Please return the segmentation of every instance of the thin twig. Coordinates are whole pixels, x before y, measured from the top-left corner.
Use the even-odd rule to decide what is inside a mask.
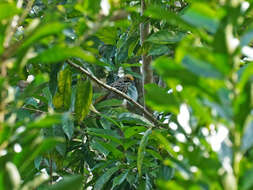
[[[24,107],[24,106],[20,109],[25,109],[26,110],[35,112],[39,113],[43,113],[47,114],[48,112],[36,109],[32,108]]]
[[[5,39],[4,43],[4,47],[7,48],[9,47],[10,43],[11,40],[17,29],[23,22],[29,13],[32,8],[32,6],[35,0],[29,0],[25,9],[20,17],[17,16],[17,15],[13,17],[13,19],[11,23],[11,24],[7,30]],[[21,8],[22,4],[23,3],[18,2],[18,8]]]
[[[77,69],[81,72],[88,76],[90,79],[94,81],[98,84],[104,88],[117,94],[130,102],[137,108],[143,112],[148,118],[151,121],[155,124],[159,126],[163,126],[162,125],[157,119],[153,117],[153,115],[144,108],[144,107],[124,93],[115,88],[108,85],[103,82],[97,78],[91,73],[82,67],[76,64],[69,60],[67,60],[68,64],[73,67]]]

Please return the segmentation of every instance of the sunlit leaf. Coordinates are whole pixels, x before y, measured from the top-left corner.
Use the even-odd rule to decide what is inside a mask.
[[[92,96],[93,94],[91,82],[88,80],[85,81],[81,78],[79,78],[77,85],[76,99],[75,102],[75,109],[76,117],[79,122],[81,122],[89,112],[89,109],[92,102]]]
[[[18,9],[17,9],[16,5],[13,3],[7,2],[9,3],[5,2],[0,2],[0,21],[4,19],[7,19],[15,15],[16,14],[22,12]]]
[[[66,26],[67,25],[59,22],[50,22],[52,23],[48,23],[44,24],[36,29],[36,31],[28,38],[27,38],[21,46],[21,50],[22,49],[26,48],[31,45],[35,42],[44,37],[51,35],[57,34],[61,32]]]
[[[178,102],[177,98],[172,94],[174,93],[168,93],[165,89],[161,88],[154,84],[147,84],[146,86],[145,84],[146,96],[146,104],[155,110],[160,111],[164,111],[169,112],[178,113]]]
[[[44,63],[53,63],[63,61],[69,58],[77,57],[82,59],[85,61],[90,62],[94,62],[95,60],[94,56],[88,52],[84,51],[82,48],[78,47],[68,47],[60,46],[56,45],[42,52],[36,57],[32,60],[36,61],[34,60],[40,61]]]
[[[68,67],[65,68],[59,72],[58,77],[58,87],[56,93],[53,98],[53,103],[55,107],[57,110],[66,111],[70,108],[71,100],[71,90],[72,74]]]

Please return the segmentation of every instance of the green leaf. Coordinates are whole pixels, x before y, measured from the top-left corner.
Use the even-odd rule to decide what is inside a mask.
[[[83,177],[79,175],[73,175],[71,176],[67,176],[63,177],[63,179],[59,182],[53,185],[51,185],[48,187],[46,188],[49,190],[68,190],[73,189],[77,190],[82,189],[83,183]]]
[[[65,113],[63,116],[62,123],[62,128],[64,132],[67,136],[69,140],[70,140],[73,134],[74,130],[74,123],[72,119],[70,114],[69,113]]]
[[[180,84],[185,85],[191,85],[196,86],[194,85],[198,84],[198,80],[199,80],[197,76],[187,70],[181,65],[176,63],[171,59],[164,57],[159,57],[154,61],[152,65],[156,70],[164,79],[169,78],[174,78],[178,80],[180,79],[183,82]]]
[[[59,22],[50,22],[52,23],[48,23],[44,24],[36,29],[36,30],[30,37],[25,40],[23,44],[22,44],[20,49],[23,49],[28,47],[40,39],[45,37],[48,36],[60,33],[66,26],[67,25]]]
[[[129,171],[127,170],[125,171],[118,176],[113,179],[113,184],[112,189],[113,189],[117,186],[118,186],[124,182],[127,177]]]
[[[44,51],[39,54],[37,54],[39,55],[32,60],[35,61],[39,61],[45,63],[53,63],[63,61],[69,58],[77,57],[83,59],[84,61],[91,62],[95,62],[95,57],[91,54],[90,53],[83,50],[82,48],[78,47],[69,47],[56,45],[56,46],[51,47],[51,48]]]
[[[4,2],[0,2],[0,21],[4,19],[7,19],[21,12],[19,9],[17,9],[16,5],[9,2],[8,3]]]
[[[122,144],[121,139],[122,139],[115,131],[107,129],[103,129],[91,128],[87,128],[88,135],[89,134],[95,136],[97,136],[107,139],[111,140],[119,144]]]
[[[106,44],[108,44],[115,45],[118,37],[117,34],[117,29],[114,27],[106,27],[101,29],[97,32],[96,36],[102,41]]]
[[[125,138],[129,138],[133,136],[142,132],[146,131],[146,127],[140,126],[137,126],[133,127],[126,127],[126,130],[124,127],[124,134]]]
[[[143,176],[142,175],[142,165],[145,153],[145,149],[147,145],[148,141],[148,139],[151,133],[152,133],[152,129],[151,128],[147,130],[144,134],[141,140],[140,145],[138,149],[137,160],[137,165],[139,177]]]
[[[248,190],[252,189],[253,185],[253,179],[252,181],[253,175],[253,168],[251,168],[251,169],[245,172],[244,173],[241,180],[242,182],[241,189],[244,190]]]
[[[43,157],[42,156],[38,156],[34,161],[34,165],[37,170],[39,170],[41,163],[43,159]]]
[[[56,114],[54,115],[48,115],[44,117],[38,119],[28,124],[27,123],[27,128],[39,128],[52,127],[53,125],[61,123],[61,115],[56,115]]]
[[[153,124],[148,120],[142,116],[132,113],[123,113],[118,116],[119,121],[129,123],[136,124],[134,125],[138,124],[146,126],[152,126]]]
[[[42,141],[36,149],[32,152],[31,153],[29,157],[23,162],[20,168],[20,171],[23,172],[27,169],[28,166],[32,163],[35,158],[44,153],[50,150],[55,147],[58,143],[60,143],[64,142],[64,140],[63,138],[53,137],[55,138],[51,138],[39,139]]]
[[[237,89],[241,92],[243,92],[243,90],[245,86],[250,79],[253,75],[253,63],[251,63],[253,62],[249,63],[246,65],[241,69],[240,68],[241,75],[240,73],[239,82],[235,85],[237,85]]]
[[[155,6],[149,5],[151,6],[148,6],[144,13],[144,15],[151,18],[160,20],[164,20],[171,24],[175,26],[180,27],[187,30],[193,30],[194,32],[194,28],[191,25],[186,22],[178,15],[177,14],[167,10],[163,7],[161,6]]]
[[[148,55],[154,56],[157,55],[163,55],[170,52],[170,50],[167,45],[164,45],[154,44],[151,46],[151,50],[150,48]]]
[[[72,74],[68,67],[66,67],[66,68],[60,71],[58,75],[58,85],[57,91],[53,98],[53,103],[55,107],[57,110],[66,111],[70,108],[71,100],[71,88],[72,78]]]
[[[163,144],[163,148],[169,153],[169,155],[175,156],[173,157],[176,157],[176,153],[173,151],[172,147],[167,139],[167,138],[164,137],[160,132],[156,131],[154,131],[153,133],[154,137],[158,140],[157,141],[161,143],[162,146]]]
[[[97,140],[97,142],[101,145],[107,150],[111,152],[113,156],[117,159],[123,159],[124,157],[124,153],[117,149],[117,147],[115,147],[112,143],[108,142],[104,142],[100,140]]]
[[[146,41],[149,42],[157,44],[173,44],[179,42],[183,38],[185,34],[180,32],[179,33],[175,33],[171,31],[165,30],[161,30],[151,35]]]
[[[191,56],[188,55],[184,57],[182,61],[183,65],[190,71],[195,74],[199,76],[205,77],[214,78],[222,79],[223,77],[221,73],[212,65],[208,63],[197,59]]]
[[[253,143],[253,137],[252,139],[253,131],[253,116],[249,115],[249,116],[246,121],[245,123],[244,132],[243,136],[242,141],[241,149],[245,152],[252,147]]]
[[[253,38],[253,26],[250,26],[245,32],[242,36],[240,40],[240,43],[241,47],[248,45],[252,40]]]
[[[84,0],[83,3],[83,7],[82,7],[85,13],[89,14],[90,16],[99,12],[100,8],[100,4],[101,0]]]
[[[223,13],[212,9],[210,6],[204,3],[193,3],[184,13],[182,17],[186,22],[197,27],[201,27],[205,28],[208,32],[215,33],[218,27],[219,22],[218,18],[223,16]]]
[[[100,177],[99,178],[96,182],[94,188],[94,189],[99,190],[101,190],[105,184],[109,181],[112,175],[119,170],[119,166],[111,168],[108,170]]]
[[[92,102],[92,96],[93,94],[91,82],[88,80],[85,81],[81,78],[80,77],[77,83],[77,88],[75,104],[75,109],[76,117],[79,122],[81,122],[89,112],[89,109]]]
[[[146,96],[146,104],[152,108],[157,111],[163,111],[175,113],[178,113],[178,110],[179,104],[176,98],[173,93],[169,93],[164,89],[159,87],[155,84],[147,84],[146,86],[145,84]]]

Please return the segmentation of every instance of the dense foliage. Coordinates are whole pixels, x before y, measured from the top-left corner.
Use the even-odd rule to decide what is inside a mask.
[[[252,47],[253,31],[253,2],[249,0],[146,0],[146,7],[141,6],[144,0],[7,0],[0,0],[0,189],[110,189],[151,189],[230,190],[248,190],[253,188],[253,139],[253,51]],[[129,87],[127,94],[134,101],[126,101],[121,98],[109,98],[97,101],[111,89],[105,89],[98,85],[96,79],[108,85],[113,84],[120,76],[130,74],[135,78]],[[142,81],[146,71],[141,69],[143,55],[152,58],[153,83],[145,84],[143,91]],[[142,43],[140,35],[143,24],[150,24],[148,34]],[[146,103],[142,110],[132,102]],[[91,76],[85,74],[86,70]]]

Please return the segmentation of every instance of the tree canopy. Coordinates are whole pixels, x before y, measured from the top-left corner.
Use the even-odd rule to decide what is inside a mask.
[[[253,2],[249,0],[61,0],[0,0],[0,189],[11,189],[18,190],[35,189],[42,190],[46,189],[143,190],[159,189],[170,190],[249,190],[253,188],[253,61]]]

